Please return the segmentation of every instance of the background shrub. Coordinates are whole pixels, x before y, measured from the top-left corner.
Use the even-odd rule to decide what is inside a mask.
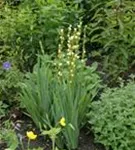
[[[15,64],[13,60],[9,59],[8,61],[2,62],[0,60],[0,101],[3,101],[4,103],[11,104],[16,101],[16,103],[19,99],[18,93],[20,88],[19,87],[19,82],[22,82],[23,80],[24,74],[18,69],[16,64]]]
[[[91,106],[91,112],[89,113],[89,117],[90,121],[89,122],[92,126],[92,130],[94,131],[95,135],[96,141],[101,143],[106,146],[107,149],[120,150],[134,150],[135,140],[134,142],[135,132],[135,93],[134,95],[135,87],[135,83],[134,81],[130,81],[126,86],[118,87],[120,88],[106,89],[105,92],[101,95],[101,99],[102,100],[93,102]]]
[[[101,1],[103,2],[97,0],[97,1],[86,2],[88,5],[82,2],[84,10],[84,14],[83,21],[86,26],[87,24],[87,32],[86,30],[87,39],[86,48],[88,53],[90,53],[90,56],[99,56],[100,60],[103,64],[103,69],[111,76],[113,81],[117,79],[117,78],[122,72],[126,71],[134,65],[135,50],[134,29],[135,24],[134,17],[134,12],[135,2],[131,0],[125,1],[126,0],[119,1],[107,0]],[[92,9],[87,9],[90,7]]]
[[[24,69],[30,69],[35,63],[36,54],[42,53],[41,52],[41,45],[43,46],[42,47],[46,53],[55,53],[58,42],[58,30],[62,27],[67,27],[70,23],[75,24],[76,24],[76,22],[79,18],[79,12],[76,6],[70,6],[72,5],[67,6],[62,0],[54,1],[55,0],[49,1],[39,0],[29,1],[25,0],[21,2],[21,4],[16,7],[6,6],[3,7],[0,13],[1,18],[0,19],[1,24],[0,25],[0,52],[3,56],[7,52],[11,52],[11,51],[16,54],[17,54],[18,63],[24,71]]]

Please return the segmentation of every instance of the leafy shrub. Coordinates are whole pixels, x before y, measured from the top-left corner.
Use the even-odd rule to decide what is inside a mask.
[[[11,104],[12,103],[16,100],[18,100],[18,93],[16,92],[19,92],[19,84],[17,83],[22,82],[24,75],[16,66],[13,61],[7,61],[2,63],[0,60],[1,65],[0,70],[0,102],[1,100],[3,101],[7,103],[7,104]]]
[[[17,7],[11,7],[7,6],[3,7],[0,13],[1,18],[0,19],[1,24],[0,25],[0,53],[13,52],[18,55],[17,56],[19,61],[18,62],[22,69],[31,69],[31,68],[35,62],[36,54],[37,54],[41,53],[40,48],[41,50],[41,45],[45,52],[52,53],[56,53],[56,49],[58,42],[58,29],[62,27],[67,27],[69,23],[75,24],[78,19],[79,12],[77,8],[74,6],[66,6],[66,4],[61,0],[56,1],[54,0],[49,1],[39,0],[29,1],[25,0]],[[43,44],[38,44],[41,43]]]
[[[60,148],[64,144],[70,149],[76,149],[78,144],[78,140],[79,132],[80,128],[86,123],[86,114],[88,111],[88,106],[90,105],[93,98],[97,93],[98,89],[100,85],[100,79],[96,71],[97,64],[94,64],[90,67],[86,67],[84,59],[80,60],[78,51],[81,32],[81,27],[80,25],[73,30],[70,26],[69,28],[67,45],[64,45],[65,38],[63,30],[61,30],[61,35],[60,37],[61,41],[59,45],[58,52],[58,56],[52,59],[51,57],[45,55],[41,57],[41,59],[35,67],[33,73],[28,74],[28,78],[25,83],[22,84],[22,93],[21,95],[23,104],[24,104],[27,110],[38,127],[52,128],[52,126],[56,126],[61,118],[64,117],[66,121],[66,125],[62,131],[62,133],[57,139],[57,144]],[[63,52],[62,51],[66,46],[67,50]]]
[[[110,89],[106,89],[104,93],[101,95],[101,99],[102,100],[93,102],[91,106],[91,111],[88,116],[89,116],[90,121],[89,122],[92,126],[92,128],[95,134],[96,141],[101,143],[106,146],[107,149],[120,150],[134,150],[135,142],[134,140],[135,136],[135,93],[134,95],[135,87],[135,83],[134,81],[130,81],[126,86],[122,86],[117,88]]]
[[[10,6],[17,6],[24,0],[0,0],[4,2],[2,3],[8,4]]]
[[[88,26],[87,31],[88,45],[90,52],[90,54],[92,49],[96,51],[98,50],[101,55],[103,59],[103,63],[104,70],[108,72],[110,74],[109,75],[113,76],[112,80],[114,81],[119,75],[122,72],[129,69],[134,63],[135,50],[135,41],[134,39],[135,35],[134,28],[135,24],[134,17],[134,12],[135,2],[131,0],[125,1],[120,1],[108,0],[110,1],[97,2],[95,6],[91,4],[93,7],[88,11],[86,11],[86,16],[84,17],[84,21],[87,26]]]
[[[6,110],[8,106],[9,105],[4,104],[1,100],[0,102],[0,119],[6,115]]]
[[[8,120],[6,121],[5,121],[1,124],[3,125],[0,131],[0,140],[5,143],[7,144],[7,149],[12,149],[13,150],[17,148],[19,143],[18,140],[18,138],[16,134],[14,128],[13,130],[12,123]]]

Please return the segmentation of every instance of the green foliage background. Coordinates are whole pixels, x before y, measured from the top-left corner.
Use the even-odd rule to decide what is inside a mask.
[[[57,49],[58,41],[58,33],[59,29],[66,27],[70,24],[76,24],[77,20],[79,20],[79,10],[78,10],[76,5],[72,6],[67,6],[64,2],[60,0],[56,1],[50,0],[52,1],[36,0],[32,2],[25,0],[25,1],[20,4],[20,5],[16,7],[11,6],[13,7],[7,5],[2,8],[1,9],[1,20],[0,18],[1,23],[0,28],[0,40],[1,46],[0,53],[2,57],[6,57],[11,53],[16,54],[17,59],[19,65],[24,69],[29,69],[32,67],[35,62],[36,54],[41,53],[40,49],[41,49],[39,42],[41,42],[45,52],[48,53],[55,53]]]
[[[86,14],[86,16],[84,13],[84,21],[87,25],[88,26],[87,31],[88,45],[88,49],[91,54],[91,50],[99,51],[101,60],[102,60],[103,66],[104,71],[108,72],[108,74],[112,76],[112,81],[116,80],[119,75],[123,72],[126,71],[134,65],[135,61],[134,62],[135,54],[135,38],[134,31],[135,21],[134,12],[135,2],[131,0],[123,0],[119,1],[107,0],[102,2],[96,1],[98,2],[95,1],[94,5],[89,5],[89,7],[92,6],[92,8],[88,11],[87,12],[87,7],[85,8]]]

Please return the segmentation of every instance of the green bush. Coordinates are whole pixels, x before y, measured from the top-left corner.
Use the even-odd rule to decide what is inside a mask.
[[[76,6],[68,6],[61,0],[56,1],[54,0],[48,1],[42,0],[38,0],[30,1],[24,0],[20,5],[16,7],[12,7],[5,5],[1,10],[0,14],[1,18],[0,19],[1,24],[0,25],[0,54],[5,55],[5,53],[10,52],[17,54],[17,59],[19,60],[18,62],[22,69],[31,69],[32,67],[35,63],[36,54],[37,54],[41,53],[40,49],[43,48],[46,53],[56,53],[56,50],[59,38],[58,37],[58,32],[61,27],[65,27],[66,28],[70,23],[75,24],[76,24],[76,22],[79,18],[79,12]]]
[[[126,86],[122,86],[117,88],[110,89],[106,89],[105,92],[101,95],[101,99],[102,100],[93,102],[91,106],[91,111],[88,116],[90,121],[89,122],[92,126],[92,130],[94,131],[95,135],[96,141],[101,143],[106,146],[107,149],[120,150],[134,150],[135,146],[135,139],[134,141],[135,135],[135,93],[134,95],[135,87],[135,83],[134,81],[130,81]]]
[[[0,102],[0,119],[4,117],[5,117],[5,116],[7,113],[6,109],[9,107],[1,101]]]
[[[3,101],[7,103],[8,104],[12,104],[15,100],[16,102],[20,99],[18,99],[19,85],[18,83],[23,81],[24,74],[17,68],[17,66],[14,61],[10,59],[7,59],[9,60],[4,62],[0,61],[0,66],[1,64],[0,69],[0,101]]]
[[[62,117],[64,117],[66,121],[66,125],[59,136],[56,140],[57,146],[63,148],[62,145],[66,145],[70,149],[76,149],[78,145],[78,139],[80,128],[83,127],[86,122],[86,114],[88,111],[88,107],[91,103],[92,99],[94,98],[97,93],[100,86],[100,79],[96,71],[97,66],[98,65],[94,64],[90,67],[86,67],[84,59],[80,60],[78,51],[81,32],[80,30],[81,26],[80,25],[72,31],[72,27],[69,27],[67,46],[66,51],[62,52],[64,46],[65,49],[64,40],[64,33],[61,29],[61,38],[60,36],[61,41],[59,45],[58,52],[58,56],[52,59],[51,57],[47,56],[42,56],[41,59],[35,67],[33,73],[29,74],[27,80],[22,85],[22,92],[21,96],[22,98],[22,102],[25,106],[27,110],[38,127],[46,127],[46,129],[51,128],[57,125]]]
[[[91,7],[92,5],[91,9],[86,11],[86,15],[84,17],[85,21],[84,19],[85,24],[87,24],[87,32],[88,48],[89,49],[91,54],[91,50],[99,51],[100,54],[103,61],[103,63],[104,71],[108,72],[113,78],[112,79],[113,81],[117,79],[117,78],[120,74],[121,73],[131,68],[134,63],[135,51],[135,35],[134,28],[135,24],[134,13],[135,2],[131,0],[124,1],[124,0],[121,1],[107,0],[102,2],[95,1],[95,5],[89,4]]]
[[[7,121],[2,122],[2,126],[0,132],[0,140],[2,143],[6,143],[7,149],[12,149],[13,150],[17,149],[19,142],[18,143],[18,138],[15,131],[12,126],[12,124],[9,120],[5,120]]]

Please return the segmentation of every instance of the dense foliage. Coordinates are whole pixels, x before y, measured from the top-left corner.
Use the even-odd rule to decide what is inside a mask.
[[[135,2],[130,0],[127,1],[123,0],[119,1],[108,0],[101,2],[99,2],[94,6],[92,8],[86,16],[88,16],[87,17],[85,21],[88,27],[87,33],[89,42],[89,45],[95,46],[96,47],[89,48],[92,54],[91,49],[96,50],[94,51],[99,51],[98,53],[103,61],[104,69],[106,71],[113,77],[112,80],[116,80],[120,73],[125,71],[132,67],[133,64],[134,66],[135,46],[135,42],[134,38],[135,34],[134,30],[135,23],[134,12]],[[87,20],[89,18],[90,21]]]
[[[5,58],[1,58],[2,60],[8,57],[10,53],[11,53],[17,57],[18,65],[19,65],[24,69],[30,69],[33,65],[35,62],[36,55],[37,53],[41,53],[41,46],[43,47],[44,51],[48,53],[52,53],[56,52],[56,50],[58,42],[58,30],[63,27],[67,27],[70,24],[75,24],[78,19],[79,12],[75,6],[66,6],[66,4],[60,0],[58,1],[51,1],[45,2],[47,1],[36,0],[32,2],[30,2],[26,0],[26,1],[22,2],[18,7],[11,7],[7,5],[1,9],[0,16],[1,14],[0,22],[1,20],[0,29],[0,44],[1,42],[0,54]]]
[[[107,147],[107,149],[120,150],[134,150],[135,141],[134,140],[135,134],[134,136],[135,130],[135,93],[134,95],[135,87],[135,83],[134,81],[130,81],[126,86],[122,86],[118,88],[108,89],[103,93],[102,93],[100,101],[96,101],[92,103],[91,108],[91,112],[89,113],[89,117],[90,121],[89,122],[92,126],[92,128],[95,134],[96,141],[101,143]]]

